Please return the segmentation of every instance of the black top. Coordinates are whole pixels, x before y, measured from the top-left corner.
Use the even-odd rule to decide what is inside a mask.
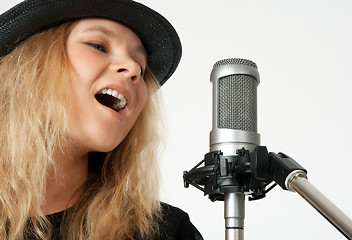
[[[192,223],[190,221],[188,214],[180,209],[163,203],[162,206],[164,214],[164,220],[162,224],[162,229],[165,229],[165,233],[166,233],[168,237],[162,236],[154,240],[167,240],[165,239],[174,240],[203,240],[202,236]]]
[[[152,239],[144,239],[147,240],[203,240],[202,236],[192,223],[190,221],[188,214],[178,208],[169,205],[164,203],[162,203],[163,218],[161,222],[161,235]],[[56,213],[47,216],[54,228],[54,232],[59,232],[60,227],[62,218],[64,214],[64,211]],[[56,235],[52,240],[58,240],[61,238]]]

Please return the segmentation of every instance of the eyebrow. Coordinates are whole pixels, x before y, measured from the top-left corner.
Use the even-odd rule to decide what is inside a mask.
[[[106,28],[102,26],[95,26],[88,28],[83,31],[84,33],[95,32],[101,32],[110,37],[115,37],[116,35],[115,33]]]

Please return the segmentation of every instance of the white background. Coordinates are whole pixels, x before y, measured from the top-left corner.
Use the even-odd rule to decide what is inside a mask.
[[[161,160],[163,183],[161,191],[161,199],[188,212],[192,221],[207,240],[224,239],[223,202],[211,202],[198,190],[192,187],[183,189],[182,174],[184,170],[189,170],[198,163],[209,150],[209,133],[211,129],[211,86],[209,79],[212,66],[216,61],[226,58],[246,58],[256,62],[262,80],[258,88],[258,131],[261,135],[261,143],[268,147],[269,151],[286,153],[307,169],[310,182],[350,217],[352,217],[351,168],[352,168],[351,135],[352,111],[350,105],[352,101],[352,62],[351,58],[352,52],[352,2],[348,0],[299,0],[293,1],[263,0],[181,0],[177,1],[157,0],[140,0],[169,19],[179,33],[183,46],[183,57],[178,69],[173,76],[162,88],[168,128],[168,141],[165,152]],[[298,194],[285,191],[276,186],[264,199],[252,202],[246,201],[245,239],[291,240],[296,239],[346,239],[304,200]],[[12,0],[0,3],[1,12],[19,1]]]

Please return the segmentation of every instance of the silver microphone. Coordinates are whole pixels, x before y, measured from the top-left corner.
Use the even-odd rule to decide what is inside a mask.
[[[243,147],[250,151],[260,144],[260,136],[257,132],[257,87],[259,83],[259,75],[256,64],[250,60],[235,58],[231,58],[218,61],[214,64],[210,79],[213,85],[213,119],[212,130],[210,134],[210,151],[221,150],[224,155],[235,155],[235,150]]]
[[[244,148],[249,151],[251,151],[260,144],[260,136],[257,132],[257,87],[259,84],[259,75],[256,64],[250,60],[234,58],[217,61],[214,65],[211,74],[211,81],[213,85],[213,119],[212,130],[210,134],[210,152],[217,151],[221,151],[224,157],[237,155],[237,150]],[[221,191],[224,195],[224,212],[226,235],[226,240],[242,240],[244,237],[245,199],[245,193],[241,191],[238,187],[229,185],[230,186],[222,186]]]
[[[250,200],[260,199],[277,184],[286,190],[296,191],[315,208],[346,237],[352,239],[351,219],[339,209],[308,182],[306,175],[307,171],[294,160],[283,153],[268,153],[266,146],[260,146],[260,136],[257,132],[257,87],[259,83],[259,74],[255,63],[245,59],[232,58],[219,61],[215,63],[211,74],[211,81],[213,85],[213,125],[210,134],[210,152],[205,155],[204,159],[189,171],[185,171],[183,176],[185,187],[192,185],[207,194],[211,201],[224,200],[225,236],[227,240],[244,240],[245,195],[251,195]],[[273,181],[277,182],[267,189],[265,188]]]

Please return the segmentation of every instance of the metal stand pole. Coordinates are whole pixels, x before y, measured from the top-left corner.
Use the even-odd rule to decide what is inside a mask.
[[[296,192],[299,194],[308,202],[345,236],[349,239],[352,239],[352,220],[344,213],[338,208],[316,188],[312,184],[308,182],[307,177],[305,172],[299,171],[295,171],[287,177],[286,185],[289,190]]]
[[[224,207],[225,229],[226,227],[225,238],[227,240],[244,240],[244,232],[243,227],[244,229],[245,206],[245,195],[241,193],[227,192],[224,195],[225,199],[224,200]]]

